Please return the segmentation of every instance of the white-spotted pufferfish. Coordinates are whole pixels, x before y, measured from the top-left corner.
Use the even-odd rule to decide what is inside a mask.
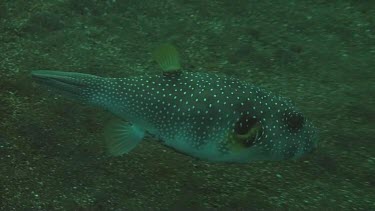
[[[164,144],[182,153],[198,158],[211,161],[244,163],[259,160],[281,160],[298,158],[314,149],[317,145],[316,130],[312,124],[288,101],[249,83],[228,76],[205,72],[188,72],[181,69],[176,49],[171,44],[164,44],[154,52],[155,59],[164,71],[159,74],[135,76],[127,78],[107,78],[81,73],[41,70],[33,71],[32,76],[36,82],[47,86],[66,96],[103,108],[110,111],[122,120],[112,125],[106,131],[106,142],[109,153],[113,155],[120,155],[130,152],[144,137],[147,132],[156,136]]]

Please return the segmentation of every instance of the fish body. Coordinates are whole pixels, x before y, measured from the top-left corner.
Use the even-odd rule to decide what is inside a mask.
[[[109,141],[113,154],[119,155],[130,151],[143,138],[146,131],[156,136],[164,144],[182,153],[208,161],[245,163],[257,160],[281,160],[298,158],[314,149],[317,144],[315,127],[290,102],[269,92],[247,82],[220,74],[181,71],[174,73],[165,73],[137,76],[126,78],[107,78],[81,73],[39,70],[32,72],[32,76],[37,82],[48,86],[65,95],[108,110],[123,120],[129,121],[132,125],[117,126],[112,132],[112,138],[113,142]]]

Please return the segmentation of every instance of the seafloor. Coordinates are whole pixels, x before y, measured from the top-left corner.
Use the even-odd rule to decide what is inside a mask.
[[[245,0],[170,0],[164,1],[116,0],[0,0],[0,7],[0,205],[0,210],[137,210],[145,209],[178,210],[183,208],[198,209],[209,208],[259,210],[315,210],[319,209],[342,210],[375,210],[375,42],[375,2],[354,0],[283,0],[267,1]],[[184,68],[190,71],[215,71],[241,78],[291,99],[318,126],[320,133],[319,150],[301,160],[277,162],[257,162],[246,164],[221,164],[202,161],[179,154],[149,139],[143,142],[128,155],[114,158],[106,155],[102,141],[102,129],[112,116],[104,111],[82,105],[53,94],[34,84],[30,77],[30,71],[37,69],[67,70],[109,76],[129,76],[161,71],[150,55],[153,48],[163,42],[173,42],[180,50]]]

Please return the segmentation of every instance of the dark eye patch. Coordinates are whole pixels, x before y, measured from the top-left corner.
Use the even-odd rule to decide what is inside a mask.
[[[251,128],[255,126],[255,125],[258,121],[257,119],[252,117],[253,116],[247,115],[243,115],[240,119],[240,120],[236,122],[235,129],[236,134],[243,135],[248,133]]]
[[[284,120],[287,125],[288,129],[292,132],[296,132],[301,129],[304,125],[305,121],[305,119],[302,114],[294,112],[289,112],[284,114]]]
[[[253,146],[256,140],[258,135],[261,134],[261,129],[262,131],[261,125],[257,119],[252,116],[249,115],[245,115],[240,118],[240,120],[236,122],[235,128],[235,132],[237,137],[237,142],[239,142],[243,147],[247,148]]]

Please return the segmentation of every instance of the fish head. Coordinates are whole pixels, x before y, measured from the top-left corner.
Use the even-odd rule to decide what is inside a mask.
[[[313,124],[300,112],[293,106],[286,102],[280,101],[272,107],[265,106],[265,107],[261,109],[253,107],[249,107],[246,113],[237,118],[234,128],[230,134],[228,139],[231,144],[231,151],[241,152],[245,158],[244,160],[278,160],[297,159],[314,151],[317,147],[317,130]]]
[[[315,150],[317,146],[317,130],[313,124],[300,112],[294,108],[290,107],[279,112],[276,116],[279,120],[275,128],[278,126],[278,135],[274,135],[274,131],[269,130],[270,137],[280,142],[276,145],[285,160],[290,158],[294,159],[299,158]]]

